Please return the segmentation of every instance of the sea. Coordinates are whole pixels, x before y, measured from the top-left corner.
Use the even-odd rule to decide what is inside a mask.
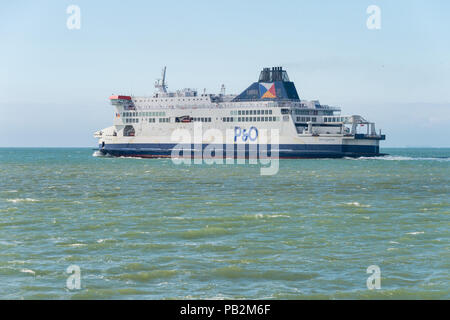
[[[0,153],[0,299],[450,299],[450,148],[386,148],[381,151],[389,155],[372,158],[280,160],[278,174],[261,176],[261,164],[176,164],[170,159],[153,159],[97,157],[91,148],[1,148]]]

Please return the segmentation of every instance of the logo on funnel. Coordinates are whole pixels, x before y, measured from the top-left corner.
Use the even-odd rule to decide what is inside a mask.
[[[264,99],[267,98],[276,98],[276,94],[275,85],[274,83],[260,83],[259,86],[260,94],[260,98]]]

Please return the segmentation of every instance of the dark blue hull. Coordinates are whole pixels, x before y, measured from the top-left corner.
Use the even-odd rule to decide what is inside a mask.
[[[371,157],[383,155],[379,151],[379,146],[365,145],[324,145],[302,144],[290,145],[287,144],[278,146],[278,158],[332,158],[355,157]],[[172,151],[176,144],[107,144],[104,146],[99,145],[99,151],[105,154],[118,157],[166,158],[172,157]],[[200,148],[195,148],[194,145],[185,145],[183,155],[182,149],[177,149],[176,156],[195,157],[201,155],[205,158],[219,156],[237,158],[255,158],[253,157],[261,158],[272,157],[270,144],[267,151],[263,148],[260,149],[258,145],[253,145],[253,149],[249,149],[249,145],[245,145],[245,150],[237,150],[236,145],[228,146],[232,152],[227,151],[226,146],[215,146],[217,150],[221,149],[224,151],[210,152],[204,152],[206,147],[212,147],[206,144],[202,146],[203,152],[194,152],[195,149],[200,150]],[[272,156],[276,156],[275,152]]]

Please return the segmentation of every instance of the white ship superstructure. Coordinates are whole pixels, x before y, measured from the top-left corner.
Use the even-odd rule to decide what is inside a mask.
[[[242,147],[248,156],[249,144],[259,144],[258,134],[277,128],[278,135],[277,148],[280,158],[352,157],[380,155],[378,142],[386,137],[376,132],[375,124],[358,115],[342,115],[339,108],[321,104],[317,101],[300,100],[294,84],[289,79],[285,70],[280,67],[262,69],[259,79],[238,95],[226,95],[223,86],[220,94],[201,93],[193,89],[186,89],[173,92],[168,92],[165,77],[166,72],[164,67],[162,79],[156,82],[155,86],[158,90],[153,96],[136,96],[114,95],[110,97],[111,104],[115,107],[115,118],[112,126],[95,133],[95,137],[99,139],[99,151],[113,156],[169,157],[178,143],[173,138],[174,131],[178,129],[184,130],[193,136],[197,123],[201,122],[203,131],[218,130],[224,138],[222,147],[235,149],[234,158],[238,155],[237,150]],[[203,137],[202,148],[217,141]],[[269,138],[268,150],[272,145]],[[231,130],[234,135],[228,135]]]

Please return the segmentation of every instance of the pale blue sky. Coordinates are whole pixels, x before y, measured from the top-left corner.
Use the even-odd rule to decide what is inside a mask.
[[[167,65],[169,89],[191,87],[219,93],[222,82],[226,85],[228,93],[239,93],[257,78],[263,66],[283,66],[296,84],[300,97],[306,99],[319,99],[322,103],[340,106],[345,114],[360,114],[373,121],[389,136],[382,146],[433,146],[450,147],[450,1],[381,1],[377,0],[311,1],[117,1],[50,1],[1,1],[0,6],[0,146],[97,146],[91,133],[112,124],[114,112],[107,99],[111,93],[143,95],[152,93],[154,80],[159,77],[162,66]],[[368,30],[366,9],[373,3],[381,8],[382,30]],[[68,30],[66,8],[73,3],[81,8],[81,30]]]

